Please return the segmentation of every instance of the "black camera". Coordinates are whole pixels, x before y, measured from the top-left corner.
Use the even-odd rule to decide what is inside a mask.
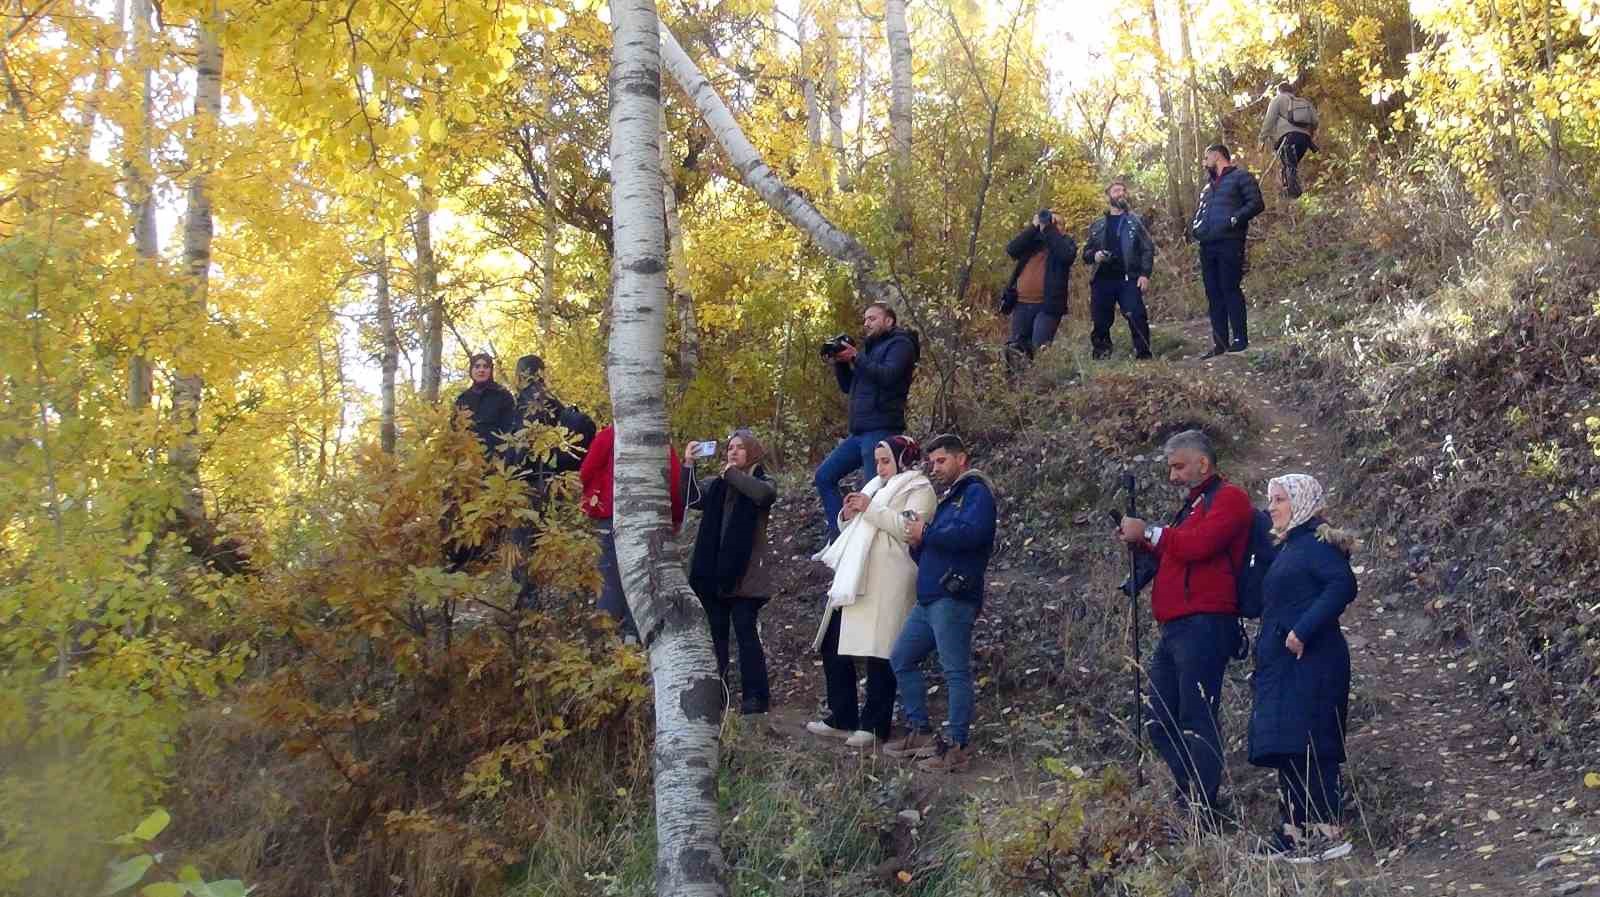
[[[973,584],[968,576],[951,568],[940,578],[939,583],[946,593],[956,597],[962,596],[972,588]]]
[[[823,358],[832,359],[844,350],[846,346],[854,347],[857,343],[855,339],[848,334],[838,334],[820,344],[819,353]]]
[[[1038,218],[1041,226],[1049,226],[1053,221],[1053,214],[1051,210],[1047,209],[1041,209],[1038,214]]]

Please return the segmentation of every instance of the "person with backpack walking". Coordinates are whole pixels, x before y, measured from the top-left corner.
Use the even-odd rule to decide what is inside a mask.
[[[1088,232],[1083,253],[1084,261],[1096,266],[1090,284],[1091,340],[1092,356],[1097,359],[1108,357],[1112,352],[1111,330],[1115,311],[1119,306],[1128,323],[1135,359],[1152,358],[1150,328],[1144,298],[1153,269],[1154,245],[1142,221],[1130,208],[1125,180],[1115,179],[1106,188],[1108,208],[1105,215],[1093,221]]]
[[[1353,848],[1340,827],[1342,796],[1339,767],[1344,760],[1351,671],[1350,652],[1338,619],[1357,594],[1357,583],[1349,559],[1356,540],[1351,533],[1333,528],[1324,520],[1324,492],[1317,479],[1300,473],[1273,478],[1268,485],[1268,507],[1278,547],[1262,582],[1261,632],[1255,646],[1254,697],[1249,727],[1249,759],[1252,764],[1277,770],[1282,828],[1265,840],[1268,852],[1301,864],[1348,855]]]
[[[1213,441],[1202,431],[1190,430],[1173,435],[1164,445],[1171,483],[1188,488],[1187,499],[1168,525],[1160,526],[1124,516],[1116,533],[1123,543],[1154,554],[1157,561],[1151,600],[1153,616],[1160,628],[1160,638],[1149,667],[1148,735],[1175,778],[1177,805],[1198,815],[1203,823],[1215,826],[1223,762],[1223,742],[1219,720],[1220,692],[1226,667],[1241,646],[1242,627],[1238,619],[1238,580],[1247,558],[1254,514],[1247,492],[1220,477]]]
[[[1309,100],[1295,95],[1288,81],[1278,84],[1276,96],[1269,102],[1261,130],[1260,141],[1264,146],[1271,146],[1279,161],[1280,183],[1285,194],[1291,198],[1298,198],[1303,192],[1298,172],[1298,164],[1307,153],[1319,151],[1313,139],[1319,123],[1316,107]]]
[[[1200,243],[1199,259],[1213,335],[1213,348],[1201,357],[1210,359],[1227,352],[1241,352],[1248,347],[1246,301],[1241,287],[1246,265],[1249,222],[1266,208],[1255,176],[1234,163],[1230,150],[1224,144],[1214,144],[1205,151],[1205,164],[1208,180],[1200,195],[1189,234]]]
[[[779,490],[760,463],[765,450],[751,430],[739,427],[725,441],[725,463],[720,475],[701,485],[694,475],[692,446],[684,448],[683,492],[689,496],[689,507],[703,511],[691,558],[688,578],[707,615],[720,677],[726,682],[730,661],[730,625],[738,639],[741,688],[740,714],[766,714],[770,707],[770,690],[766,660],[758,629],[758,613],[771,597],[773,558],[768,536],[769,515]]]

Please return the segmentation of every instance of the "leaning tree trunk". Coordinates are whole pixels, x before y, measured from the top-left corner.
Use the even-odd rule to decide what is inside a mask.
[[[431,241],[431,219],[428,193],[424,191],[414,218],[414,235],[416,254],[416,292],[423,314],[421,392],[429,403],[438,403],[442,378],[443,325],[443,302],[438,290],[436,260]]]
[[[912,50],[906,19],[906,0],[885,0],[885,29],[890,51],[891,85],[890,113],[892,157],[892,185],[897,216],[896,228],[907,236],[911,229],[910,195],[908,182],[912,174],[913,106]]]
[[[156,226],[153,180],[152,143],[154,91],[153,77],[152,0],[133,0],[133,58],[140,75],[140,117],[137,136],[131,141],[135,146],[129,165],[129,198],[133,220],[133,237],[136,254],[144,268],[154,268],[160,256],[159,236]],[[148,407],[153,395],[153,369],[141,346],[136,347],[128,368],[128,404],[136,410]]]
[[[726,702],[703,613],[671,548],[668,478],[679,474],[665,467],[669,449],[665,401],[666,248],[661,220],[663,191],[659,145],[661,88],[658,19],[653,0],[610,0],[613,41],[610,87],[610,158],[615,245],[613,268],[616,297],[606,366],[617,427],[614,462],[616,541],[625,594],[648,650],[655,697],[655,742],[653,752],[657,848],[656,893],[665,897],[727,895],[727,869],[721,848],[717,792],[720,723]]]
[[[184,254],[188,277],[188,315],[198,326],[206,317],[212,237],[215,229],[206,175],[213,164],[217,123],[220,119],[222,54],[217,30],[222,22],[214,7],[205,21],[197,22],[195,115],[191,135],[191,166],[195,173],[189,185],[184,240]],[[195,369],[194,349],[190,347],[186,363],[181,362],[173,384],[173,411],[179,433],[168,457],[180,480],[182,493],[180,511],[191,527],[204,521],[204,509],[199,476],[201,452],[198,442],[199,418],[204,379]]]
[[[396,384],[399,356],[399,341],[391,294],[386,242],[380,241],[374,258],[375,290],[381,349],[380,363],[381,375],[380,395],[381,399],[380,441],[383,452],[393,455],[396,448],[397,435],[396,414]]]
[[[659,121],[660,163],[663,182],[663,196],[670,265],[670,284],[672,304],[676,311],[679,334],[678,357],[679,379],[678,392],[681,397],[697,374],[700,352],[700,342],[677,202],[670,145],[670,136],[663,102]]]

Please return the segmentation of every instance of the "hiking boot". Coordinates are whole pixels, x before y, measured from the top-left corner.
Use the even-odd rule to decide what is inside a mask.
[[[1223,347],[1215,346],[1201,356],[1201,360],[1209,360],[1224,355],[1228,350]]]
[[[971,751],[965,746],[961,745],[945,744],[941,742],[939,751],[935,756],[925,759],[918,763],[918,769],[925,772],[932,772],[953,773],[965,770],[971,762]]]
[[[1291,864],[1304,865],[1337,859],[1350,855],[1353,851],[1353,845],[1339,830],[1334,829],[1332,833],[1314,829],[1308,837],[1295,841],[1296,850],[1283,856]]]
[[[1134,356],[1136,360],[1148,360],[1154,357],[1152,353],[1148,351],[1137,353]]]
[[[1248,348],[1248,343],[1245,341],[1235,341],[1228,347],[1227,352],[1232,353],[1236,353],[1246,351]]]
[[[882,750],[885,755],[895,759],[908,759],[919,760],[933,757],[938,753],[939,743],[935,735],[928,731],[913,731],[900,738],[894,739],[884,744]]]
[[[1112,350],[1108,349],[1101,349],[1097,348],[1092,351],[1092,360],[1101,360],[1109,358],[1112,354]]]
[[[811,721],[806,723],[805,727],[807,731],[814,735],[831,738],[846,739],[851,738],[852,731],[836,728],[826,721]]]
[[[848,736],[845,741],[846,745],[853,748],[871,748],[877,746],[879,742],[878,736],[871,731],[861,730],[857,730]]]
[[[740,711],[740,715],[756,715],[765,714],[770,711],[770,699],[764,698],[744,697],[741,702]]]

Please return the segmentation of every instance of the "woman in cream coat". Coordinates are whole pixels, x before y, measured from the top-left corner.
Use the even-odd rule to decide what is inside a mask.
[[[813,646],[822,655],[829,712],[828,719],[807,723],[807,730],[819,736],[841,738],[853,747],[870,747],[889,738],[895,699],[895,680],[887,658],[916,600],[915,585],[917,568],[905,540],[905,523],[910,515],[926,520],[932,517],[938,501],[931,482],[917,466],[921,450],[909,436],[895,436],[876,445],[875,456],[877,476],[859,492],[847,496],[838,520],[842,533],[817,557],[835,570],[824,616]],[[866,658],[867,680],[865,703],[858,707],[856,657]]]

